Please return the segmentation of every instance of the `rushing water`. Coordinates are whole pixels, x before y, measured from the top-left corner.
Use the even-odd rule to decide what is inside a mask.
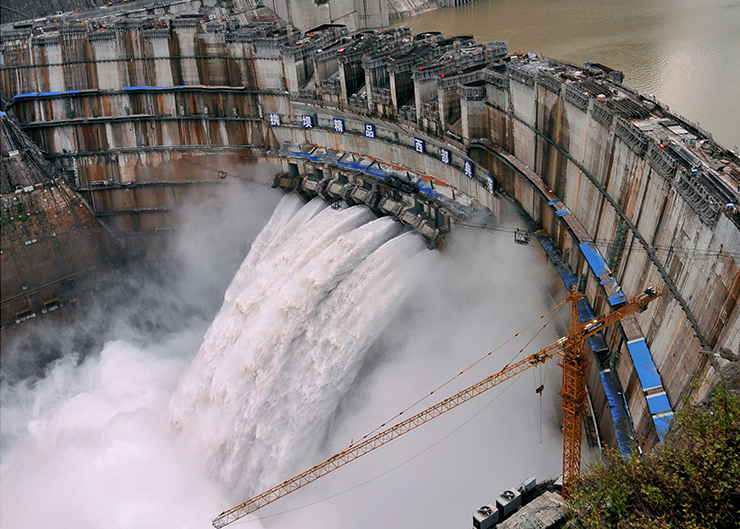
[[[208,465],[231,490],[246,496],[286,478],[306,453],[314,453],[325,436],[328,423],[363,364],[366,352],[404,299],[404,283],[395,269],[426,249],[418,237],[402,231],[402,226],[389,217],[377,219],[364,205],[341,210],[327,208],[321,199],[315,199],[299,210],[300,200],[293,195],[283,200],[227,291],[225,304],[211,326],[197,356],[172,401],[171,422],[196,444]]]
[[[186,328],[164,336],[111,333],[103,349],[80,356],[71,348],[39,378],[1,381],[0,527],[88,528],[206,528],[217,513],[341,450],[456,373],[545,311],[541,288],[547,274],[543,264],[533,263],[533,248],[515,247],[512,242],[482,232],[458,233],[445,256],[426,250],[421,239],[390,218],[377,218],[365,207],[330,208],[318,199],[304,205],[296,196],[284,196],[225,291],[222,307],[209,326],[190,320]],[[547,478],[560,473],[560,441],[556,398],[557,370],[539,367],[517,384],[500,388],[387,447],[265,509],[268,518],[249,527],[297,526],[315,529],[338,529],[361,520],[366,527],[452,525],[466,523],[475,508],[532,474]],[[486,376],[510,361],[525,339],[514,348],[502,350],[437,394],[441,398]],[[532,351],[555,340],[554,329],[549,329],[532,343]],[[201,252],[220,254],[203,239]],[[533,390],[547,382],[545,400]],[[242,203],[239,214],[251,207]]]
[[[701,124],[722,145],[730,149],[740,143],[740,2],[735,0],[479,0],[474,3],[439,10],[395,22],[418,31],[441,30],[447,35],[473,34],[479,41],[506,40],[511,50],[531,51],[576,65],[591,60],[625,72],[625,83],[645,94],[654,94],[673,111]]]

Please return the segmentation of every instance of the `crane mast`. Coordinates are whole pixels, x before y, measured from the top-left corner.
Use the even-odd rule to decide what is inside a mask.
[[[562,355],[563,383],[561,394],[564,417],[563,434],[563,491],[566,496],[570,493],[573,480],[580,473],[581,414],[585,406],[585,375],[587,360],[583,347],[584,340],[627,315],[644,307],[661,293],[655,289],[648,289],[644,293],[629,301],[608,315],[581,324],[576,305],[584,295],[574,290],[568,296],[571,306],[569,334],[543,349],[505,367],[496,373],[401,422],[345,449],[319,464],[218,515],[212,522],[214,527],[219,529],[338,469],[434,419],[509,379],[558,355]]]
[[[573,300],[571,307],[568,341],[566,353],[561,361],[562,375],[562,385],[560,393],[563,413],[563,493],[565,497],[569,496],[573,480],[580,472],[582,425],[582,413],[585,408],[586,400],[586,375],[587,359],[583,350],[584,332],[577,310],[577,304]]]

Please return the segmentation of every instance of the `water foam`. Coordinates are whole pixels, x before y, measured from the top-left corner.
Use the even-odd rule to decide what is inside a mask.
[[[425,249],[418,237],[403,233],[401,226],[390,218],[377,218],[364,206],[341,209],[323,208],[315,200],[298,210],[294,198],[285,198],[228,289],[224,305],[208,331],[197,356],[172,398],[170,422],[180,434],[180,441],[193,446],[206,462],[206,467],[238,497],[255,492],[296,471],[303,456],[313,454],[325,436],[341,398],[351,386],[371,344],[404,298],[405,282],[397,270]]]

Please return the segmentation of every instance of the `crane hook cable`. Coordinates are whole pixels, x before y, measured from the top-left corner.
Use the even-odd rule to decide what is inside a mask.
[[[393,417],[387,420],[378,426],[373,430],[367,433],[356,442],[362,441],[386,426],[386,425],[399,417],[431,396],[436,392],[443,388],[487,358],[526,331],[548,315],[557,310],[558,312],[564,306],[568,299],[566,298],[525,327],[503,342],[496,347],[445,382],[401,411]],[[504,369],[510,365],[514,360],[554,318],[557,312],[545,324],[506,365]],[[354,439],[347,447],[353,447],[355,443]]]

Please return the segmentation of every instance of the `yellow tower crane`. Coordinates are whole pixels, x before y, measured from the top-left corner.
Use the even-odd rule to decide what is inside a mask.
[[[563,415],[563,495],[569,498],[575,478],[580,474],[582,412],[585,408],[586,394],[586,368],[588,360],[582,344],[585,339],[626,316],[645,307],[660,295],[658,288],[649,288],[641,294],[625,303],[610,314],[582,323],[577,312],[577,303],[584,295],[573,290],[567,298],[571,303],[569,334],[550,345],[514,363],[508,365],[498,372],[391,427],[348,447],[325,461],[305,471],[218,515],[212,522],[215,528],[220,529],[242,518],[411,431],[532,367],[542,363],[557,355],[562,356],[562,387],[561,392]]]

